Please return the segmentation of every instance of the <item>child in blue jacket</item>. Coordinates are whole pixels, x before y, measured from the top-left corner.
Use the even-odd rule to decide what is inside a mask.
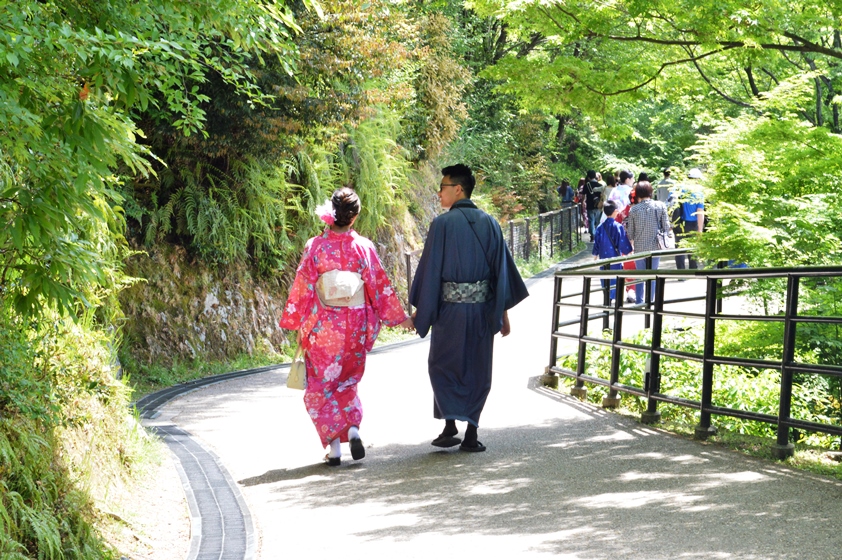
[[[631,253],[632,248],[623,225],[614,220],[618,213],[616,204],[609,200],[604,203],[603,209],[606,219],[596,230],[594,236],[594,245],[592,253],[596,259],[612,258]],[[610,280],[610,299],[615,300],[615,280]],[[610,265],[610,269],[619,270],[623,268],[620,263]]]

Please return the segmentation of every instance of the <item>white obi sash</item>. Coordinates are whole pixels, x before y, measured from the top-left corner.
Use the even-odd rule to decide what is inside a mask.
[[[365,299],[363,287],[364,283],[359,273],[337,270],[332,270],[320,275],[316,283],[316,291],[320,300],[324,306],[335,307],[356,307],[365,305]]]

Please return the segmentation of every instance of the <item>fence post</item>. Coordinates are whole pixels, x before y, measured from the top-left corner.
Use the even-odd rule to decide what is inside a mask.
[[[700,408],[700,421],[694,431],[694,438],[703,440],[716,433],[716,429],[711,426],[711,415],[710,408],[712,403],[713,370],[714,366],[713,361],[715,353],[715,318],[717,306],[719,281],[715,278],[708,277],[706,283],[706,295],[705,324],[703,358],[702,385]]]
[[[574,230],[573,223],[574,213],[577,206],[576,205],[569,207],[565,210],[567,226],[568,251],[572,252],[573,248],[573,234]]]
[[[411,304],[409,302],[409,296],[411,288],[412,279],[411,268],[411,253],[407,251],[404,252],[406,269],[407,287],[407,300],[406,307],[408,316],[412,314],[411,308]]]
[[[650,395],[660,393],[660,354],[655,352],[661,349],[662,341],[663,318],[662,314],[664,302],[666,278],[657,278],[656,281],[653,324],[652,329],[652,339],[650,353],[647,361],[648,367],[644,374],[648,381],[644,383],[647,388],[647,409],[641,416],[641,422],[649,424],[659,423],[661,415],[657,408],[658,402]]]
[[[606,278],[599,281],[602,283],[603,301],[603,306],[607,308],[610,304],[611,278]],[[607,330],[609,327],[609,319],[610,319],[608,311],[606,310],[603,316],[603,330]],[[610,265],[603,265],[599,268],[602,270],[610,270]],[[615,282],[615,289],[616,287],[616,280]]]
[[[560,315],[560,307],[559,302],[561,298],[562,288],[562,277],[554,277],[553,304],[550,349],[549,363],[542,378],[542,385],[558,389],[559,376],[550,370],[557,365],[558,340],[554,335],[557,329]]]
[[[590,290],[591,278],[587,276],[583,276],[583,283],[582,298],[580,308],[580,322],[579,341],[577,371],[577,375],[575,385],[571,390],[571,395],[583,400],[587,397],[587,390],[584,386],[584,381],[581,377],[585,372],[587,343],[583,340],[587,335],[588,331],[589,309],[587,307],[590,301]]]
[[[538,256],[539,260],[543,260],[543,218],[540,213],[538,216],[539,225],[538,223],[539,232],[538,230],[539,235],[538,246]]]
[[[619,406],[620,400],[615,387],[619,380],[620,358],[620,349],[617,345],[622,342],[622,325],[623,313],[621,305],[622,298],[619,297],[620,291],[625,289],[625,279],[617,275],[615,283],[614,323],[612,337],[612,349],[611,362],[609,376],[609,392],[608,396],[604,397],[602,403],[603,408],[614,408]],[[608,299],[608,292],[606,292],[606,299]],[[607,329],[607,315],[605,321]]]
[[[524,221],[525,225],[525,258],[528,262],[530,256],[531,242],[530,228],[530,224],[531,218],[527,217]]]
[[[784,459],[794,455],[794,445],[789,442],[789,427],[788,423],[791,413],[791,407],[793,376],[791,366],[793,362],[796,343],[796,320],[798,312],[799,286],[799,276],[789,275],[787,283],[787,290],[784,335],[784,344],[782,360],[780,398],[777,428],[777,441],[773,448],[773,455],[778,459]]]
[[[557,212],[550,215],[549,219],[550,231],[550,236],[549,234],[550,242],[549,246],[550,248],[550,259],[554,259],[554,247],[555,243],[554,226],[555,217],[559,214]]]

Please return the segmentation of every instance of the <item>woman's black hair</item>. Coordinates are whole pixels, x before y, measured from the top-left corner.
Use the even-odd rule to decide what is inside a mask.
[[[347,186],[334,191],[331,199],[335,214],[335,219],[334,224],[339,227],[344,227],[349,225],[355,216],[359,214],[361,207],[359,198],[355,191]]]

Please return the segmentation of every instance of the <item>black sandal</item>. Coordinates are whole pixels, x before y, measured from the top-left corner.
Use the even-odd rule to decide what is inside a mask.
[[[460,444],[463,441],[459,438],[442,434],[435,439],[430,443],[434,446],[442,448],[446,448],[453,447]]]
[[[329,457],[329,454],[326,454],[323,460],[323,462],[327,465],[333,467],[342,465],[341,464],[341,458],[339,457]]]
[[[463,442],[460,446],[460,451],[473,452],[482,452],[486,451],[486,448],[481,442],[477,441],[475,445],[471,446],[467,445]]]
[[[352,438],[348,440],[350,444],[351,453],[353,460],[359,460],[365,457],[366,452],[363,444],[360,438]]]

